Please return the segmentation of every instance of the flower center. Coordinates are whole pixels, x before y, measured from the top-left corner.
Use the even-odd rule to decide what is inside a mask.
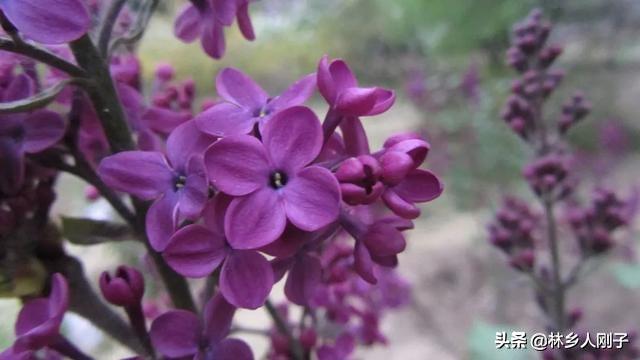
[[[176,190],[180,189],[184,187],[186,183],[187,178],[183,175],[181,175],[177,177],[175,181],[175,185]]]
[[[253,115],[256,117],[262,118],[270,114],[270,111],[265,107],[267,106],[264,106],[260,108],[255,110]]]
[[[288,179],[287,175],[283,172],[279,171],[276,171],[271,175],[270,180],[270,184],[274,189],[278,189],[283,187],[287,184]]]

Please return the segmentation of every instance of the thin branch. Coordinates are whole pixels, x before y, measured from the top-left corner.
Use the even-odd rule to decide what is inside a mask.
[[[113,31],[115,25],[118,17],[127,0],[112,0],[111,5],[106,12],[104,17],[101,22],[98,40],[98,48],[101,53],[106,57],[109,49],[109,44]]]
[[[40,47],[24,42],[18,43],[6,38],[0,37],[0,50],[6,51],[23,55],[58,69],[74,77],[82,78],[87,77],[87,73],[82,69],[74,64]]]
[[[109,47],[109,54],[113,53],[120,46],[132,44],[140,40],[144,34],[149,22],[159,3],[159,0],[149,0],[145,2],[142,8],[139,12],[139,14],[135,28],[129,33],[125,35],[114,40]]]

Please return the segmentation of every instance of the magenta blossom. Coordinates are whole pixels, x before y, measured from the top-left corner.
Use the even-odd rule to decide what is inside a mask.
[[[150,336],[155,349],[160,353],[168,358],[183,358],[229,360],[253,360],[253,355],[251,349],[246,343],[238,339],[226,338],[230,331],[232,320],[236,309],[219,296],[216,296],[206,303],[203,313],[203,322],[192,312],[181,310],[170,311],[155,319],[151,326]]]
[[[298,105],[302,105],[314,92],[316,83],[315,74],[307,75],[293,84],[279,96],[272,98],[257,84],[245,74],[233,68],[225,68],[217,75],[216,86],[218,93],[225,101],[211,107],[195,118],[196,123],[201,131],[220,137],[250,133],[254,128],[255,123],[259,123],[261,128],[277,111]]]
[[[243,135],[224,138],[211,146],[205,154],[205,166],[212,182],[217,189],[236,198],[232,201],[225,217],[225,232],[230,245],[237,249],[255,249],[271,243],[283,233],[288,220],[304,231],[315,231],[337,220],[340,204],[340,192],[338,183],[329,170],[318,166],[310,165],[320,152],[323,140],[319,121],[310,109],[303,107],[292,107],[277,114],[265,125],[261,142],[253,136]]]
[[[204,207],[208,198],[209,188],[200,153],[211,143],[212,139],[200,133],[192,122],[188,122],[175,129],[167,140],[167,155],[152,151],[126,151],[103,158],[97,171],[105,183],[114,189],[129,193],[143,200],[155,200],[146,216],[147,232],[151,246],[157,251],[162,251],[167,245],[170,237],[177,227],[180,219],[196,219]]]
[[[80,0],[1,0],[0,9],[13,25],[22,33],[33,40],[46,44],[60,44],[77,39],[88,31],[91,21],[89,14]]]
[[[24,155],[31,153],[38,153],[50,147],[56,143],[63,137],[65,130],[65,123],[63,118],[57,113],[47,110],[39,110],[32,113],[23,113],[4,115],[0,116],[0,171],[4,174],[0,178],[0,192],[7,194],[12,194],[19,190],[23,182],[25,170]],[[15,77],[2,94],[2,100],[7,102],[26,98],[34,93],[34,82],[26,75],[22,74]]]
[[[320,92],[332,109],[343,116],[373,116],[387,111],[395,102],[395,95],[394,91],[376,87],[367,88],[359,87],[357,80],[355,76],[346,63],[342,59],[333,60],[330,64],[328,58],[325,54],[322,58],[318,66],[318,75],[317,79]]]
[[[185,5],[175,21],[174,32],[178,38],[186,42],[192,42],[200,37],[202,46],[206,53],[212,57],[217,59],[221,58],[224,54],[226,46],[224,35],[224,26],[230,26],[233,22],[235,16],[238,21],[238,25],[244,37],[248,40],[253,40],[255,37],[248,10],[250,0],[192,0],[190,4]]]
[[[234,249],[226,240],[224,233],[224,217],[231,199],[222,193],[209,203],[203,212],[204,225],[196,224],[188,225],[177,231],[171,239],[163,254],[166,261],[177,272],[185,276],[198,278],[208,276],[222,264],[219,281],[221,294],[229,302],[238,307],[254,309],[263,305],[272,288],[274,277],[271,266],[265,257],[255,250],[242,250]]]
[[[61,274],[57,273],[52,276],[51,292],[48,298],[39,298],[31,301],[25,304],[19,314],[15,325],[16,339],[12,347],[0,354],[0,359],[28,359],[32,358],[30,354],[34,351],[42,349],[58,341],[60,336],[59,331],[62,320],[68,306],[68,285],[66,280]]]

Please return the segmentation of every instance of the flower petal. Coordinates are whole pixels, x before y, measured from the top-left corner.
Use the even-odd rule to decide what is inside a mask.
[[[246,0],[238,6],[237,12],[237,16],[238,26],[242,34],[247,40],[251,41],[255,39],[255,35],[252,23],[249,14],[249,0]]]
[[[98,173],[102,180],[110,187],[116,190],[125,192],[136,196],[144,200],[150,200],[156,198],[166,191],[173,189],[173,185],[174,175],[172,170],[169,166],[164,155],[158,152],[140,151],[125,151],[107,157],[102,160],[98,168]]]
[[[171,237],[175,231],[177,226],[177,195],[173,192],[167,192],[154,202],[149,209],[146,215],[146,230],[149,242],[153,249],[159,252],[163,251],[168,244]]]
[[[303,306],[309,305],[310,300],[312,299],[322,278],[322,265],[317,257],[305,255],[300,257],[294,264],[289,273],[285,286],[285,294],[290,301],[298,305]]]
[[[251,132],[257,120],[249,110],[231,103],[220,103],[211,107],[195,117],[194,119],[199,129],[205,133],[220,137],[247,134]]]
[[[235,16],[236,10],[236,0],[211,0],[212,8],[217,20],[222,24],[228,26],[232,24]]]
[[[377,99],[376,88],[358,88],[355,87],[346,89],[339,93],[335,106],[336,110],[341,114],[349,116],[364,116],[369,114],[376,104]]]
[[[380,114],[386,112],[395,102],[395,92],[391,90],[381,88],[377,88],[375,93],[376,97],[376,101],[374,106],[372,110],[366,115],[371,116]]]
[[[269,96],[263,89],[248,76],[237,69],[231,68],[224,68],[218,75],[216,79],[216,87],[219,95],[226,100],[234,103],[240,106],[253,110],[262,108],[266,103]]]
[[[214,137],[201,132],[194,121],[189,121],[182,124],[173,130],[167,140],[167,156],[172,166],[177,169],[185,169],[187,164],[191,157],[195,154],[201,155],[215,141]]]
[[[201,17],[200,11],[194,6],[190,4],[185,4],[183,8],[180,11],[174,23],[174,34],[181,40],[188,43],[196,40],[202,34]]]
[[[34,153],[42,151],[58,142],[64,136],[65,130],[65,123],[63,118],[57,113],[47,110],[40,110],[31,114],[25,119],[24,124],[25,136],[23,146],[26,153]]]
[[[168,245],[162,254],[167,263],[177,272],[185,277],[198,278],[208,276],[220,265],[226,255],[226,244],[223,238],[201,225],[193,224],[180,229],[172,236]]]
[[[427,202],[433,200],[441,195],[444,190],[444,186],[437,176],[428,170],[416,169],[408,174],[404,181],[397,185],[393,189],[399,196],[406,200],[413,202]]]
[[[151,106],[146,109],[142,115],[141,122],[146,124],[153,130],[163,134],[169,134],[180,125],[187,122],[192,116],[187,112],[181,112],[157,106]]]
[[[217,189],[229,195],[240,196],[248,194],[258,189],[268,186],[269,172],[269,163],[263,145],[255,137],[244,135],[224,138],[209,147],[205,154],[204,161],[209,178]]]
[[[233,338],[229,338],[224,340],[215,346],[212,350],[210,359],[223,360],[253,360],[254,358],[252,351],[248,344],[241,340]]]
[[[228,241],[232,248],[237,249],[254,249],[262,247],[276,240],[284,231],[286,223],[286,217],[285,210],[277,193],[273,189],[267,188],[263,188],[249,195],[237,198],[232,201],[225,216],[225,231]]]
[[[238,250],[234,250],[228,256],[223,265],[220,275],[220,291],[229,303],[242,308],[255,309],[263,305],[272,288],[274,281],[273,271],[270,264],[265,257],[256,251]]]
[[[194,314],[188,311],[182,310],[174,310],[161,315],[153,321],[149,334],[154,347],[158,351],[163,355],[172,358],[179,358],[197,354],[201,332],[201,326],[198,317]]]
[[[364,280],[372,284],[377,284],[377,279],[374,270],[374,264],[372,260],[369,252],[365,245],[360,241],[356,241],[354,252],[354,267],[356,271],[362,278]]]
[[[214,344],[218,342],[229,334],[231,328],[234,315],[235,315],[236,307],[232,305],[219,293],[214,296],[206,303],[203,311],[204,325],[205,329],[204,334],[210,344]]]
[[[14,0],[2,1],[0,7],[9,20],[14,24],[19,31],[35,41],[47,44],[59,44],[71,41],[77,39],[88,31],[91,21],[88,13],[81,0],[18,1]]]
[[[397,215],[406,219],[413,219],[417,218],[420,214],[420,209],[416,207],[413,203],[401,197],[395,192],[394,188],[389,188],[382,194],[382,198],[387,207],[391,210]]]
[[[315,231],[333,222],[338,218],[340,205],[340,189],[337,181],[331,172],[324,168],[316,166],[312,166],[304,169],[288,182],[283,189],[284,204],[287,217],[294,225],[303,230],[310,231]]]
[[[280,111],[275,115],[266,123],[262,134],[264,146],[274,166],[278,167],[278,170],[283,170],[287,172],[293,173],[313,161],[318,155],[322,147],[323,141],[321,124],[316,116],[311,109],[301,106],[296,106]]]
[[[301,105],[312,96],[316,88],[316,74],[314,73],[305,76],[294,83],[278,97],[269,102],[267,106],[272,112],[294,106]]]
[[[372,256],[381,257],[395,255],[403,251],[406,247],[406,242],[402,233],[392,226],[383,222],[377,222],[369,226],[367,233],[364,236],[362,240],[372,255]]]
[[[35,85],[33,80],[27,75],[23,73],[16,76],[12,79],[8,86],[4,91],[3,101],[8,102],[19,100],[26,98],[30,96],[34,93],[35,89]]]
[[[220,59],[224,55],[226,47],[224,32],[223,26],[219,23],[215,21],[210,22],[212,23],[207,23],[204,27],[201,39],[201,43],[202,47],[207,54],[216,59]]]

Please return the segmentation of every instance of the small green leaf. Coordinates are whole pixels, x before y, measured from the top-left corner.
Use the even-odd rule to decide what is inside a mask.
[[[59,93],[68,85],[75,81],[68,79],[46,89],[39,93],[27,98],[9,102],[0,102],[0,114],[16,113],[29,111],[45,107],[54,100]]]
[[[614,276],[618,283],[627,288],[632,289],[636,289],[640,288],[640,264],[636,264],[624,263],[621,262],[613,264],[610,268],[610,270]]]
[[[64,237],[72,243],[80,245],[93,245],[108,242],[129,240],[133,239],[131,230],[129,226],[125,224],[116,223],[105,221],[82,218],[62,217],[62,232]]]

